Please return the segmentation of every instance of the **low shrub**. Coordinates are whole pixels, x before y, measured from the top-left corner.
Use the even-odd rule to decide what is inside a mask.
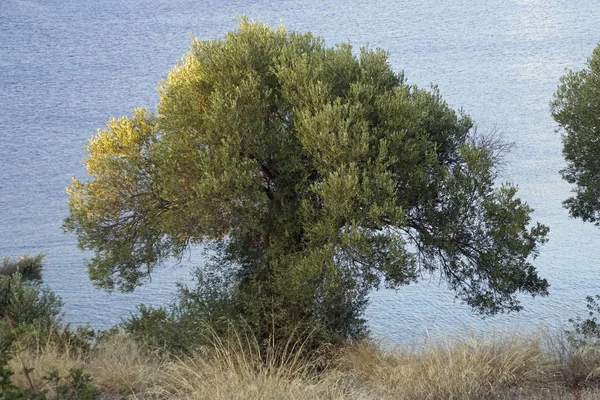
[[[239,315],[240,300],[233,292],[227,278],[223,275],[204,274],[197,270],[193,278],[194,285],[190,287],[179,285],[177,299],[165,307],[154,308],[142,304],[138,307],[138,311],[122,324],[123,330],[146,347],[163,351],[176,356],[190,355],[197,347],[210,343],[210,338],[214,336],[215,332],[219,335],[225,337],[234,325],[242,330],[249,331],[249,324],[242,320]]]
[[[206,269],[211,272],[196,270],[192,286],[180,285],[176,300],[165,307],[156,308],[140,305],[137,313],[122,324],[123,329],[144,345],[154,349],[158,348],[176,356],[190,355],[200,346],[209,345],[214,336],[227,337],[234,331],[250,336],[266,350],[272,342],[287,342],[291,338],[304,341],[304,347],[313,351],[320,351],[325,347],[342,346],[348,342],[350,338],[361,339],[366,338],[367,330],[362,328],[354,332],[344,328],[350,336],[336,335],[330,324],[346,323],[350,326],[362,326],[365,322],[353,321],[349,316],[357,313],[346,313],[342,309],[335,320],[333,315],[323,316],[317,319],[288,319],[279,314],[280,309],[275,300],[269,302],[266,296],[255,296],[251,293],[236,290],[233,284],[235,272],[231,270],[219,269],[214,267]],[[357,302],[347,303],[355,307]],[[340,300],[339,304],[347,304]],[[289,311],[289,307],[282,308]]]
[[[23,325],[30,325],[49,330],[57,326],[61,316],[62,300],[47,287],[42,285],[41,274],[41,263],[42,255],[31,258],[23,256],[16,262],[11,262],[5,258],[2,263],[0,278],[0,315],[6,326],[16,327]]]

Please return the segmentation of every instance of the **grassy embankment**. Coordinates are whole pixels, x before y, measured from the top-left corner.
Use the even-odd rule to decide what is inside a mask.
[[[265,352],[260,352],[253,341],[241,336],[226,342],[216,338],[211,346],[198,349],[192,356],[185,358],[171,358],[143,349],[130,338],[119,334],[112,336],[85,355],[75,349],[60,351],[52,343],[40,343],[28,350],[21,350],[9,363],[15,374],[12,379],[18,387],[41,389],[50,384],[43,377],[48,370],[58,368],[61,376],[66,376],[71,367],[81,367],[91,376],[93,384],[102,390],[105,399],[119,399],[127,387],[132,393],[127,398],[138,399],[413,399],[600,399],[599,380],[596,375],[600,370],[600,352],[598,348],[571,350],[566,339],[541,333],[533,336],[506,335],[488,340],[474,337],[467,339],[385,350],[371,344],[363,343],[326,351],[307,360],[300,342],[271,347]],[[34,369],[25,375],[23,369]]]
[[[226,333],[227,340],[200,322],[191,329],[185,324],[179,327],[183,331],[164,332],[163,319],[150,315],[139,326],[142,336],[126,335],[115,330],[106,332],[98,342],[90,341],[89,330],[71,331],[59,324],[60,301],[41,286],[41,255],[33,258],[23,257],[14,262],[4,258],[0,264],[0,315],[0,399],[6,398],[7,378],[24,391],[18,398],[52,399],[62,385],[70,394],[69,399],[96,399],[80,396],[94,391],[71,386],[82,380],[68,378],[73,368],[82,368],[105,399],[131,398],[136,399],[388,399],[600,399],[600,332],[595,315],[600,315],[599,297],[587,299],[591,318],[571,320],[575,334],[554,335],[543,332],[527,336],[516,334],[485,338],[471,337],[444,342],[424,341],[415,345],[383,350],[369,342],[326,347],[318,351],[309,351],[308,340],[291,340],[286,343],[259,344],[251,335]],[[171,341],[173,351],[185,344],[181,357],[169,355],[166,348],[151,349],[147,339],[157,334]]]

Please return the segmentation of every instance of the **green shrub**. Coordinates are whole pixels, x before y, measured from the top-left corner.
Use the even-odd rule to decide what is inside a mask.
[[[91,383],[91,379],[89,375],[84,373],[81,368],[72,368],[69,372],[69,376],[60,376],[57,369],[51,369],[44,378],[50,385],[52,389],[39,389],[33,386],[24,391],[14,386],[10,379],[14,373],[6,366],[9,358],[0,356],[0,400],[19,400],[23,399],[38,400],[47,400],[51,399],[66,400],[95,400],[100,399],[101,394],[100,390]],[[22,372],[27,375],[31,373],[31,369],[26,369]]]
[[[211,274],[203,274],[197,271],[195,275],[195,284],[192,288],[180,284],[177,299],[165,307],[154,308],[142,304],[138,308],[138,313],[130,317],[123,325],[126,332],[145,345],[153,349],[161,349],[178,356],[188,353],[192,350],[207,343],[207,337],[212,335],[213,331],[222,333],[239,319],[237,311],[238,301],[232,296],[233,292],[228,285],[228,279],[218,278]]]
[[[14,373],[7,365],[10,359],[11,358],[7,348],[0,346],[0,399],[5,400],[9,400],[18,399],[22,398],[24,394],[21,390],[14,386],[11,379]]]
[[[565,331],[566,335],[565,344],[561,352],[559,373],[564,381],[572,388],[578,390],[582,387],[598,387],[600,384],[600,325],[598,319],[600,315],[600,294],[594,297],[590,296],[586,297],[588,314],[585,318],[579,316],[574,318],[569,319],[572,328]]]
[[[17,348],[35,348],[41,342],[50,342],[55,344],[60,351],[79,351],[83,353],[92,351],[95,339],[106,336],[111,332],[102,332],[98,334],[88,327],[79,327],[74,330],[60,324],[62,303],[61,299],[42,283],[42,254],[32,257],[22,256],[15,262],[5,257],[0,264],[0,400],[34,399],[39,400],[53,399],[72,400],[94,400],[100,397],[100,391],[90,383],[90,377],[80,369],[71,369],[68,376],[60,376],[56,369],[49,371],[45,378],[51,384],[52,390],[34,388],[29,378],[30,386],[25,392],[12,384],[13,371],[7,366]],[[28,376],[33,370],[26,368],[19,372]]]
[[[346,340],[346,336],[332,334],[341,327],[334,328],[326,324],[349,324],[356,328],[354,332],[348,327],[343,327],[344,332],[351,332],[355,340],[367,336],[366,323],[362,320],[354,320],[348,316],[348,311],[335,314],[331,313],[317,317],[282,322],[276,318],[279,311],[274,299],[271,304],[265,303],[266,296],[254,296],[249,292],[240,291],[232,282],[235,269],[216,268],[214,264],[209,264],[203,271],[196,269],[192,286],[179,285],[178,298],[168,306],[156,308],[140,304],[137,314],[131,316],[122,326],[135,340],[152,349],[158,349],[179,357],[193,353],[199,346],[213,346],[216,336],[222,340],[240,335],[247,337],[249,343],[257,344],[261,350],[267,350],[274,343],[302,342],[306,352],[319,350],[324,344],[339,344]],[[342,300],[338,303],[344,307],[357,306],[357,302],[346,302]],[[274,315],[273,321],[264,321],[265,315]]]
[[[37,391],[33,389],[31,395],[32,398],[42,400],[53,399],[76,400],[95,400],[100,398],[101,393],[98,388],[91,384],[91,379],[89,375],[84,373],[81,368],[72,368],[69,372],[69,376],[65,377],[61,377],[56,369],[50,371],[45,378],[48,382],[52,383],[54,390],[49,390]]]
[[[0,269],[0,349],[7,351],[15,340],[26,342],[28,337],[38,337],[48,338],[61,330],[60,325],[62,300],[48,288],[42,284],[41,274],[42,266],[42,254],[34,257],[21,256],[17,261],[11,261],[7,258],[3,259]]]
[[[60,318],[62,303],[61,299],[57,296],[48,288],[36,283],[32,284],[24,281],[22,276],[18,271],[10,276],[4,276],[0,277],[0,315],[7,320],[16,326],[23,324],[41,325],[49,328],[55,325]]]

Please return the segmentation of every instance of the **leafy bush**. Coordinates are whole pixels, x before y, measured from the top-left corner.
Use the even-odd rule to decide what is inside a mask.
[[[19,399],[23,397],[23,393],[21,390],[14,386],[11,379],[14,374],[14,372],[6,365],[10,359],[10,355],[7,348],[0,345],[0,399],[5,400]]]
[[[275,298],[269,304],[264,296],[253,296],[232,284],[234,271],[211,265],[205,268],[208,272],[196,269],[192,286],[179,285],[177,300],[164,307],[155,308],[144,305],[138,306],[138,313],[130,317],[122,326],[135,340],[152,349],[162,350],[172,355],[180,356],[191,354],[199,347],[213,344],[215,337],[226,338],[231,336],[233,332],[250,337],[253,343],[258,343],[264,351],[274,343],[285,343],[291,340],[302,340],[304,349],[316,351],[326,344],[334,344],[344,342],[348,337],[334,334],[341,329],[355,339],[366,338],[367,330],[365,321],[352,319],[349,315],[348,307],[356,307],[358,303],[340,300],[337,313],[329,313],[316,317],[286,322],[278,325],[277,320],[265,321],[263,316],[276,314],[278,310]],[[330,309],[334,308],[335,304],[330,304]],[[362,310],[354,312],[358,316]]]
[[[234,325],[244,325],[240,319],[238,310],[241,302],[235,295],[229,283],[229,279],[223,271],[217,276],[213,274],[204,274],[197,269],[194,278],[194,284],[191,288],[180,284],[177,299],[167,306],[157,308],[140,305],[137,314],[130,317],[123,325],[126,332],[149,348],[164,350],[171,354],[177,355],[188,354],[191,350],[207,343],[207,337],[216,332],[223,334]]]
[[[568,386],[577,391],[584,387],[598,387],[600,384],[600,325],[598,319],[600,315],[600,294],[594,297],[590,296],[586,297],[588,312],[587,318],[579,317],[571,318],[569,321],[572,327],[565,331],[566,337],[560,353],[560,359],[558,372],[564,381]]]
[[[22,256],[14,262],[6,256],[0,263],[0,399],[23,399],[24,393],[13,385],[11,377],[15,374],[7,365],[12,356],[12,346],[15,340],[21,336],[31,332],[35,327],[39,327],[46,332],[56,327],[61,310],[62,303],[60,299],[47,288],[41,286],[42,254],[32,257]]]
[[[10,262],[8,258],[3,259],[0,269],[0,314],[4,320],[14,327],[23,324],[35,325],[45,328],[55,327],[60,319],[62,303],[61,299],[52,292],[49,288],[42,285],[41,275],[42,263],[42,256],[38,255],[32,258],[23,255],[17,262]]]
[[[0,277],[0,313],[4,319],[16,326],[24,324],[38,325],[42,327],[49,328],[55,325],[60,319],[62,303],[61,299],[52,292],[49,288],[36,284],[29,284],[23,281],[22,275],[17,272],[8,277]]]
[[[13,373],[9,368],[5,366],[7,360],[5,357],[4,362],[4,366],[0,367],[0,400],[18,400],[22,399],[41,400],[57,399],[62,400],[95,400],[99,399],[101,394],[100,390],[91,383],[91,379],[89,375],[84,373],[82,369],[78,368],[72,368],[69,372],[68,376],[60,376],[57,369],[51,369],[44,378],[50,385],[53,389],[38,389],[32,385],[25,391],[14,386],[11,381]],[[24,369],[23,372],[26,376],[33,371],[30,369]]]
[[[65,377],[61,377],[56,369],[50,371],[45,378],[49,383],[53,384],[54,390],[46,390],[38,391],[32,388],[31,397],[38,400],[46,400],[51,398],[69,400],[95,400],[100,398],[100,390],[91,384],[91,379],[89,375],[84,373],[81,368],[72,368],[69,372],[69,376]]]
[[[0,351],[3,355],[0,366],[3,370],[2,377],[8,380],[9,372],[5,364],[12,354],[13,345],[16,341],[22,346],[27,344],[31,337],[35,337],[47,339],[54,337],[61,331],[59,323],[61,314],[62,300],[48,288],[42,285],[41,273],[42,267],[42,254],[34,257],[21,256],[17,261],[12,261],[8,258],[3,259],[0,268]]]

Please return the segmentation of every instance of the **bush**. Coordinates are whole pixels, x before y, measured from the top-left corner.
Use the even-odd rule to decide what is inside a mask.
[[[222,270],[218,276],[210,273],[204,274],[197,269],[193,279],[194,285],[190,287],[183,285],[179,286],[177,299],[165,307],[154,308],[142,304],[138,308],[138,313],[130,317],[123,325],[124,330],[136,340],[153,349],[159,349],[178,356],[185,354],[190,354],[192,350],[208,343],[215,332],[224,337],[233,325],[248,330],[248,324],[239,317],[239,309],[242,305],[241,300],[234,293],[227,274]]]
[[[25,392],[12,384],[11,379],[13,372],[5,366],[0,369],[0,399],[5,400],[19,400],[23,399],[44,400],[54,399],[65,400],[96,400],[100,398],[101,393],[98,388],[91,383],[91,379],[89,375],[84,373],[82,369],[78,368],[72,368],[67,376],[61,376],[56,369],[50,370],[44,378],[53,389],[39,389],[31,385]],[[27,376],[33,371],[24,369],[23,373]]]
[[[42,323],[51,325],[57,323],[61,314],[62,300],[47,287],[42,286],[42,265],[43,255],[39,254],[33,257],[21,256],[16,262],[5,256],[0,264],[0,314],[4,320],[8,321],[15,325]]]
[[[43,254],[39,254],[33,257],[29,257],[26,255],[21,256],[17,261],[13,261],[8,257],[4,257],[0,263],[0,276],[9,277],[16,273],[20,273],[23,280],[32,281],[41,281],[42,277],[41,277]]]
[[[15,372],[9,366],[10,360],[18,353],[17,349],[36,348],[40,342],[52,343],[62,351],[70,351],[74,349],[84,352],[90,350],[95,333],[87,327],[80,327],[73,331],[60,325],[62,303],[61,299],[42,283],[42,264],[43,256],[40,254],[33,257],[22,256],[14,262],[5,256],[0,264],[0,400],[33,399],[43,400],[51,398],[64,399],[93,400],[99,398],[100,393],[90,382],[90,377],[80,369],[74,368],[70,370],[68,376],[62,376],[55,370],[50,370],[44,378],[52,386],[52,390],[42,390],[33,386],[29,377],[33,370],[24,366],[20,372],[25,375],[30,386],[25,392],[14,385],[12,379]]]
[[[41,273],[42,267],[42,254],[34,257],[21,256],[17,261],[12,261],[8,258],[4,258],[0,267],[0,349],[7,350],[15,339],[33,334],[46,336],[59,330],[62,303],[61,299],[47,287],[42,285]]]
[[[6,347],[0,347],[0,399],[6,400],[23,398],[23,392],[13,385],[12,381],[12,377],[14,373],[7,365],[10,359],[10,355]]]
[[[368,332],[364,320],[353,320],[342,310],[348,307],[356,307],[357,303],[341,301],[336,314],[327,314],[317,318],[287,321],[284,325],[275,321],[264,321],[264,316],[279,312],[274,300],[269,304],[265,299],[237,289],[232,283],[232,274],[219,267],[217,272],[214,266],[206,268],[213,273],[209,273],[196,269],[192,286],[180,285],[177,299],[165,307],[156,308],[143,305],[138,306],[138,312],[122,324],[124,330],[144,346],[153,350],[157,349],[179,357],[194,353],[199,347],[213,345],[215,337],[226,338],[240,334],[249,337],[265,351],[274,343],[285,343],[291,340],[302,341],[304,350],[320,351],[323,346],[338,345],[346,341],[345,336],[335,334],[337,328],[352,333],[352,339],[365,338]],[[342,324],[354,324],[354,331]]]

